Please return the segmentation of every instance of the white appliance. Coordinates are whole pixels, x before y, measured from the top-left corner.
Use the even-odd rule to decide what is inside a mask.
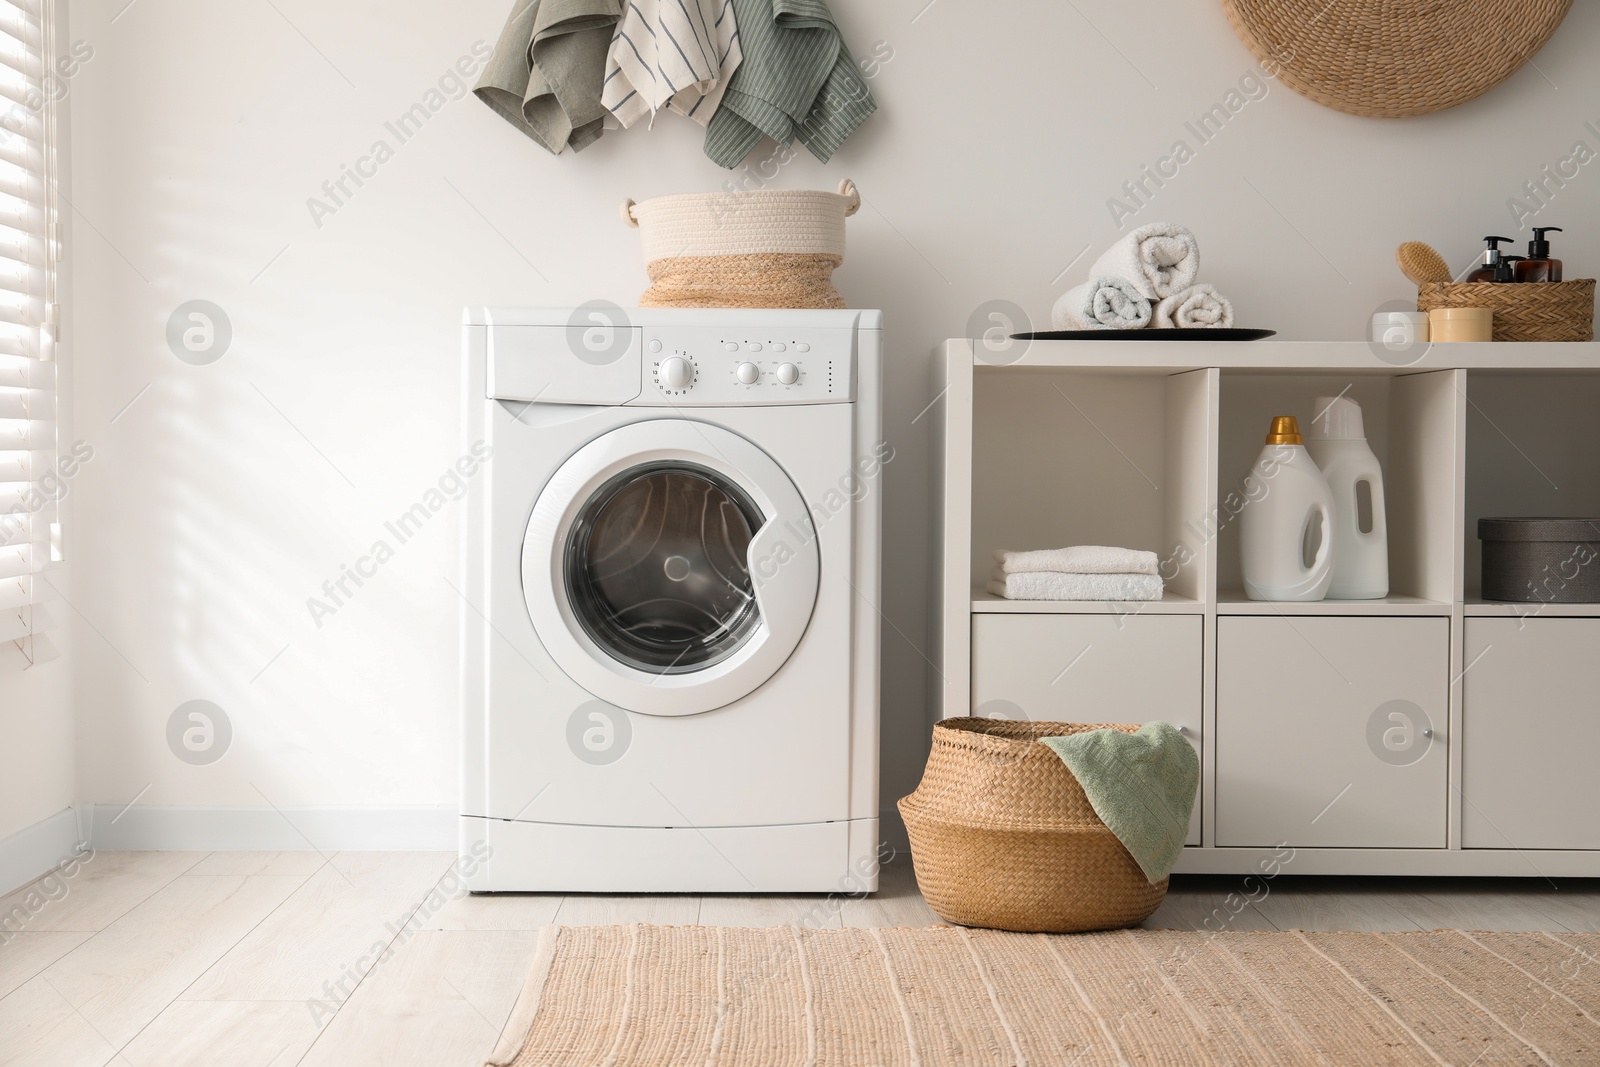
[[[598,303],[573,310],[469,308],[464,317],[468,448],[492,456],[469,482],[462,592],[464,628],[461,849],[468,888],[475,891],[794,892],[875,889],[878,838],[879,528],[881,467],[894,454],[880,439],[880,311],[625,310]]]

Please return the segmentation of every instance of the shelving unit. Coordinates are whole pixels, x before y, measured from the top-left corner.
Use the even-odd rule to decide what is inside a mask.
[[[1600,650],[1600,605],[1504,604],[1480,599],[1477,519],[1489,515],[1600,515],[1600,344],[1436,344],[1403,366],[1364,343],[1033,342],[991,364],[965,340],[950,340],[934,353],[945,389],[935,422],[940,510],[932,684],[938,717],[973,714],[1094,722],[1166,719],[1183,727],[1202,758],[1201,799],[1180,871],[1252,873],[1283,842],[1295,848],[1294,873],[1600,876],[1600,833],[1589,765],[1600,746],[1600,707],[1591,666]],[[1273,414],[1295,414],[1308,425],[1316,397],[1339,395],[1361,402],[1369,440],[1385,471],[1392,594],[1381,601],[1253,602],[1242,594],[1237,517],[1249,505],[1242,486]],[[1091,543],[1153,549],[1161,560],[1167,595],[1147,605],[1008,601],[984,590],[997,551]]]

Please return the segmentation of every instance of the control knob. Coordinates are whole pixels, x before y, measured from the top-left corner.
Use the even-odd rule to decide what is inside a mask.
[[[786,362],[780,365],[777,371],[777,379],[784,385],[794,385],[799,379],[800,373],[798,368],[795,364]]]
[[[741,362],[735,369],[736,378],[741,383],[747,385],[755,384],[759,380],[760,374],[759,368],[755,364],[748,362]]]
[[[659,380],[664,388],[675,390],[687,389],[693,383],[694,367],[685,357],[674,355],[661,361],[659,369]]]

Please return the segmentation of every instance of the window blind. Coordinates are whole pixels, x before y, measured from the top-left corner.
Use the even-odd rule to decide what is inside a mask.
[[[35,660],[33,637],[55,622],[45,601],[53,599],[52,586],[40,574],[59,554],[59,503],[64,487],[57,468],[56,263],[59,254],[55,183],[55,97],[61,92],[50,68],[54,45],[53,0],[0,0],[0,641],[15,641],[31,663]]]

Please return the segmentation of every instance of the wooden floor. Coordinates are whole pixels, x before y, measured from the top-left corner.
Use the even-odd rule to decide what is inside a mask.
[[[477,897],[447,893],[454,855],[439,853],[123,853],[97,853],[72,879],[0,899],[0,915],[27,914],[20,930],[0,944],[0,1064],[275,1067],[299,1064],[478,1065],[493,1047],[530,964],[540,926],[634,922],[747,926],[798,924],[823,927],[921,926],[940,922],[922,900],[905,859],[886,865],[880,892],[867,898],[536,895]],[[1176,878],[1166,902],[1145,926],[1183,929],[1413,930],[1446,929],[1600,931],[1600,881],[1283,878],[1265,884],[1228,877]]]

